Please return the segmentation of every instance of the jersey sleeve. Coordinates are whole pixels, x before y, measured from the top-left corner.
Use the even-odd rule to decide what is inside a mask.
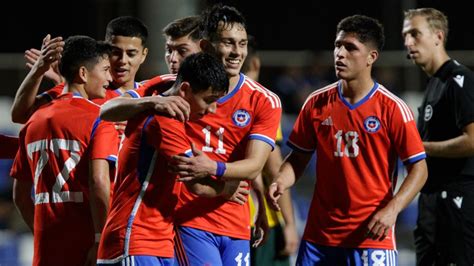
[[[119,142],[118,136],[113,123],[101,120],[98,118],[95,122],[92,130],[91,137],[91,141],[89,145],[90,153],[90,159],[104,159],[115,163],[117,161],[117,157]]]
[[[191,155],[191,147],[190,142],[187,137],[185,131],[184,123],[178,121],[173,119],[157,115],[154,115],[153,119],[145,129],[147,138],[147,142],[152,145],[163,154],[168,157],[175,155],[182,154],[189,156]],[[161,135],[161,138],[156,138],[157,134]]]
[[[396,104],[392,113],[392,118],[387,121],[391,121],[388,126],[391,138],[394,143],[397,153],[401,160],[405,165],[414,163],[427,157],[426,156],[421,138],[417,129],[413,114],[409,107],[404,102],[400,100],[397,105]]]
[[[454,108],[454,112],[456,119],[456,125],[461,129],[470,123],[474,122],[474,74],[468,73],[463,73],[455,76],[451,78],[450,85],[453,89],[453,102],[451,106]]]
[[[42,97],[46,98],[49,101],[51,101],[55,99],[60,95],[63,93],[64,88],[65,84],[64,83],[60,83],[54,87],[38,95],[41,97]]]
[[[148,80],[136,89],[125,92],[133,98],[141,98],[147,96],[151,96],[159,94],[165,91],[170,88],[176,79],[176,75],[160,75]]]
[[[26,128],[23,128],[20,134],[18,143],[20,144],[13,163],[12,167],[10,171],[10,176],[16,179],[25,181],[29,181],[33,182],[32,172],[30,167],[25,141]]]
[[[298,116],[296,120],[292,131],[289,137],[287,144],[293,149],[301,152],[312,153],[316,148],[316,140],[315,129],[313,128],[311,116],[314,97],[306,101]]]
[[[270,145],[273,149],[275,145],[275,141],[280,124],[282,112],[280,100],[277,95],[267,90],[266,92],[260,95],[261,99],[258,104],[254,114],[255,116],[255,120],[253,124],[250,132],[249,139],[258,140],[263,141]]]
[[[0,146],[2,147],[0,150],[0,159],[14,159],[19,147],[19,139],[18,137],[8,136],[1,134],[0,135],[0,141],[1,145]]]

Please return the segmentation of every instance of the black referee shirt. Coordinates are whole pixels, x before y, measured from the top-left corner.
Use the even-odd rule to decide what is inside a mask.
[[[464,127],[474,121],[474,73],[466,67],[453,60],[449,60],[429,79],[422,104],[418,109],[419,113],[418,122],[418,129],[423,141],[442,141],[460,136]],[[428,174],[428,179],[422,191],[427,192],[439,189],[442,185],[454,182],[463,179],[470,179],[474,180],[474,157],[460,158],[447,158],[433,157],[427,156]]]

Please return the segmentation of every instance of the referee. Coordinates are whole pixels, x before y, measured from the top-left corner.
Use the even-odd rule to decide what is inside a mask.
[[[474,75],[469,69],[449,57],[445,49],[448,33],[448,19],[442,12],[432,8],[406,10],[403,27],[404,43],[408,52],[407,56],[428,75],[429,79],[422,104],[419,108],[418,128],[423,141],[427,156],[428,172],[428,179],[420,194],[417,227],[414,231],[417,260],[417,265],[474,265],[474,259]]]

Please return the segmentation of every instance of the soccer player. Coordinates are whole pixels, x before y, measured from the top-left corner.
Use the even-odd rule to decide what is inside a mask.
[[[413,114],[406,104],[371,77],[372,66],[378,58],[384,42],[383,27],[376,19],[360,15],[345,17],[338,23],[334,45],[334,60],[335,72],[340,81],[313,92],[307,99],[296,121],[288,143],[293,149],[280,169],[280,174],[270,186],[269,193],[276,208],[279,196],[301,176],[313,153],[316,152],[316,173],[317,179],[304,234],[298,253],[297,265],[397,265],[397,255],[395,243],[394,226],[397,216],[412,200],[426,181],[427,171],[423,146],[414,121]],[[407,167],[408,173],[398,192],[394,195],[397,161],[398,156]]]
[[[173,155],[190,153],[191,145],[187,138],[184,124],[168,116],[144,113],[129,120],[126,130],[126,139],[120,154],[118,177],[110,214],[105,227],[99,250],[98,261],[99,265],[123,265],[123,263],[154,265],[173,265],[174,250],[173,239],[173,215],[180,187],[175,185],[177,175],[168,171],[168,165]],[[208,113],[215,112],[217,100],[227,92],[229,82],[223,64],[214,57],[207,54],[199,53],[187,57],[182,63],[173,87],[162,96],[173,95],[181,97],[191,105],[191,121],[201,119]]]
[[[169,73],[174,74],[178,72],[181,63],[187,56],[201,51],[199,44],[202,37],[201,36],[199,28],[199,16],[189,16],[173,21],[163,28],[163,34],[166,40],[165,47],[165,61],[167,65]]]
[[[111,65],[111,72],[113,80],[110,86],[107,90],[106,98],[95,100],[97,104],[103,104],[106,100],[122,95],[123,92],[134,89],[141,85],[135,79],[139,68],[146,58],[148,51],[146,44],[148,37],[148,30],[141,20],[134,17],[126,16],[121,16],[110,21],[107,26],[106,31],[105,40],[111,44],[113,48],[113,52],[110,57]],[[41,52],[35,49],[31,49],[25,52],[25,57],[34,71],[31,74],[24,82],[16,94],[12,107],[12,121],[19,123],[24,123],[35,109],[43,104],[55,98],[62,93],[63,85],[61,82],[54,88],[37,96],[39,86],[44,75],[53,80],[60,81],[61,79],[60,74],[52,71],[60,58],[60,53],[64,43],[61,37],[57,37],[52,39],[48,34],[43,41]],[[185,114],[177,117],[183,120],[188,112],[189,106],[179,97],[167,97],[154,100],[156,104],[155,108],[160,111],[166,111],[171,109],[174,113]],[[123,130],[124,125],[119,125],[119,130]]]
[[[142,88],[135,93],[131,91],[122,95],[125,97],[116,98],[105,103],[101,109],[101,117],[106,120],[117,121],[130,118],[143,111],[150,110],[161,111],[156,105],[159,98],[155,97],[144,97],[158,94],[163,91],[167,90],[175,80],[175,75],[179,69],[180,65],[185,58],[190,55],[202,51],[199,45],[201,37],[200,30],[198,29],[199,23],[199,16],[190,16],[173,21],[163,28],[163,34],[166,40],[165,60],[170,74],[161,75],[153,78],[145,82],[147,88]],[[162,106],[171,114],[181,120],[187,120],[190,111],[182,107],[171,102],[167,105]],[[140,99],[126,99],[131,97]],[[181,104],[185,106],[185,102]]]
[[[65,93],[48,105],[36,111],[30,118],[21,131],[20,136],[20,147],[10,175],[14,178],[14,201],[25,221],[34,233],[34,252],[33,265],[87,265],[95,262],[98,243],[107,215],[109,199],[109,161],[115,162],[118,145],[113,144],[117,141],[117,134],[112,123],[101,121],[98,117],[100,107],[89,100],[105,97],[105,89],[111,83],[109,56],[111,49],[109,45],[85,36],[72,36],[66,40],[59,69],[66,82]],[[35,197],[31,198],[31,188]]]
[[[230,82],[228,94],[218,100],[217,112],[192,123],[187,123],[188,135],[201,153],[190,158],[179,157],[177,170],[181,175],[181,180],[193,180],[202,176],[215,175],[218,179],[227,180],[253,179],[261,172],[268,157],[275,144],[275,138],[281,115],[281,103],[276,95],[259,84],[239,72],[247,55],[247,36],[245,20],[241,13],[233,7],[217,5],[205,11],[202,15],[202,30],[204,39],[200,42],[203,50],[216,55],[224,63]],[[248,264],[250,260],[250,221],[248,204],[238,205],[220,197],[214,198],[198,197],[183,188],[179,198],[176,220],[179,225],[178,232],[180,241],[177,245],[181,264],[188,262],[194,265],[219,265]]]
[[[182,180],[189,180],[211,174],[233,179],[253,179],[260,173],[267,158],[274,145],[274,140],[281,115],[281,104],[279,98],[259,84],[241,74],[240,70],[247,53],[247,37],[244,18],[236,9],[226,6],[218,6],[206,13],[203,27],[206,39],[201,41],[201,48],[210,53],[217,55],[223,62],[230,80],[229,93],[218,101],[218,107],[215,114],[211,114],[198,121],[187,122],[188,135],[196,145],[199,151],[191,162],[182,157],[185,169],[181,169]],[[188,191],[182,197],[178,218],[188,228],[200,234],[206,234],[210,238],[221,240],[220,244],[209,246],[207,242],[191,243],[182,238],[186,254],[180,253],[176,256],[184,261],[187,254],[189,262],[200,264],[211,263],[224,264],[249,261],[250,220],[248,206],[229,202],[223,197],[212,199],[195,196]],[[154,110],[150,101],[153,97],[146,97],[137,99],[116,98],[102,106],[101,117],[112,120],[122,120],[147,110]],[[134,97],[142,97],[152,94],[155,85],[160,85],[170,77],[159,77],[150,80],[142,87],[129,93]],[[183,251],[182,243],[178,241],[178,251]],[[206,157],[203,152],[211,156],[213,161]],[[197,165],[202,159],[204,167]],[[123,112],[121,108],[126,108],[127,113]]]
[[[418,199],[419,208],[415,238],[417,265],[474,265],[474,225],[473,221],[474,191],[474,76],[472,71],[450,58],[445,49],[448,33],[448,18],[441,12],[433,8],[408,9],[405,13],[402,33],[409,58],[425,72],[429,77],[424,98],[419,110],[418,127],[426,152],[429,177]]]

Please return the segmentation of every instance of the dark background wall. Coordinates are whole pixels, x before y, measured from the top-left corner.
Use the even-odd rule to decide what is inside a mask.
[[[249,32],[257,36],[261,49],[272,50],[297,50],[302,49],[323,50],[332,49],[333,39],[336,25],[339,20],[346,16],[358,13],[376,17],[383,23],[386,29],[387,41],[386,50],[392,50],[404,49],[400,34],[404,7],[423,7],[428,6],[438,8],[447,14],[450,20],[450,32],[448,48],[458,50],[464,50],[473,48],[474,32],[472,27],[470,10],[460,3],[456,4],[451,1],[429,1],[425,0],[411,1],[388,0],[382,1],[313,1],[292,0],[283,2],[279,1],[196,1],[199,9],[216,2],[222,2],[234,5],[242,11],[248,20]],[[65,7],[66,1],[57,1],[53,0],[35,1],[18,0],[9,2],[9,8],[1,8],[0,15],[0,25],[2,25],[3,39],[0,43],[0,52],[21,52],[35,44],[39,44],[45,34],[69,36],[75,34],[86,34],[96,38],[103,38],[106,23],[112,18],[119,15],[134,15],[140,17],[137,6],[145,1],[95,0],[67,1],[69,8]],[[149,24],[154,21],[144,21]]]

